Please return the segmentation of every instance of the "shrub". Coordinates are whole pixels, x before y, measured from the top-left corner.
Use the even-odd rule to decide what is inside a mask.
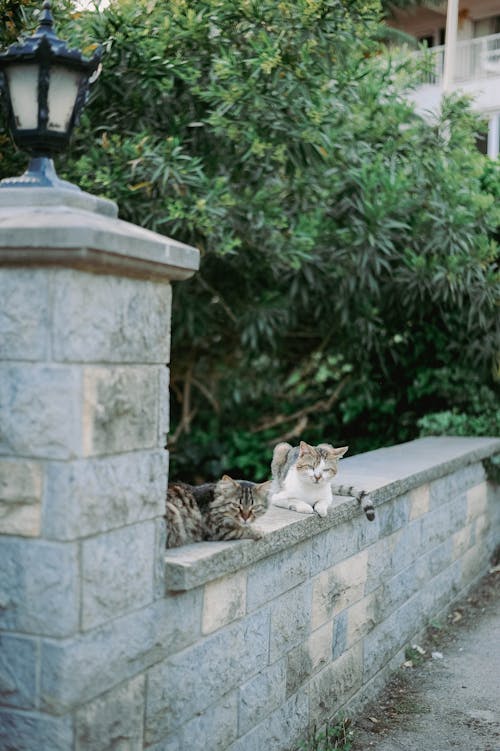
[[[456,393],[422,388],[453,367],[489,390],[496,388],[491,368],[498,354],[498,277],[496,235],[498,224],[498,169],[475,151],[475,132],[481,127],[464,99],[448,97],[435,124],[417,117],[401,89],[407,70],[384,52],[379,40],[379,4],[357,0],[176,0],[122,0],[101,13],[76,14],[60,31],[78,44],[104,43],[103,73],[85,113],[70,156],[59,160],[59,172],[88,190],[118,200],[122,217],[201,248],[201,271],[174,291],[172,363],[172,475],[210,477],[232,467],[249,477],[266,475],[273,442],[282,438],[349,443],[353,452],[412,438],[435,423],[418,421],[430,412],[454,412]],[[18,157],[6,149],[0,168],[3,174],[17,173]]]

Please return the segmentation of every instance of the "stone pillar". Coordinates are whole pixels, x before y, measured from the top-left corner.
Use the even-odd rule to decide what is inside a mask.
[[[82,751],[86,749],[142,749],[145,669],[161,656],[165,601],[163,594],[164,532],[162,518],[168,470],[167,450],[171,280],[187,279],[198,267],[198,250],[117,219],[115,204],[78,191],[27,188],[0,189],[0,751]]]

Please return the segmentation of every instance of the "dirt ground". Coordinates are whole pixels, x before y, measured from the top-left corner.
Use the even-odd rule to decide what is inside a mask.
[[[353,722],[354,740],[351,751],[500,751],[500,566],[492,564],[490,572],[466,598],[454,607],[447,617],[431,626],[425,640],[409,649],[405,665],[399,669],[381,695]]]

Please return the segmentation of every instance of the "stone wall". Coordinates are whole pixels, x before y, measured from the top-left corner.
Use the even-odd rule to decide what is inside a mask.
[[[368,696],[402,658],[403,647],[423,626],[485,571],[499,525],[494,489],[486,483],[482,460],[500,451],[500,441],[493,439],[427,439],[342,460],[342,480],[374,492],[377,518],[370,524],[352,499],[339,499],[326,520],[275,508],[260,522],[265,535],[259,542],[203,543],[165,552],[162,514],[167,477],[168,385],[171,280],[186,278],[197,268],[197,251],[115,219],[113,205],[73,191],[0,188],[0,751],[288,751],[309,726]]]
[[[404,650],[432,618],[444,610],[487,570],[491,554],[500,536],[500,491],[486,481],[482,458],[500,451],[500,441],[491,439],[429,438],[341,460],[339,478],[371,490],[376,503],[376,519],[372,524],[364,518],[353,499],[338,498],[327,520],[274,508],[259,524],[266,536],[260,542],[204,543],[168,551],[166,559],[166,599],[176,610],[178,631],[169,648],[171,654],[148,671],[145,723],[145,747],[159,751],[191,749],[210,751],[290,751],[312,723],[321,724],[340,710],[358,708],[383,685],[390,671],[404,661]]]

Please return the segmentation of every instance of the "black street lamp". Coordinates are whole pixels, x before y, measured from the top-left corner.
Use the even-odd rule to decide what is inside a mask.
[[[56,187],[80,189],[70,183],[59,179],[56,174],[52,157],[66,148],[88,97],[89,86],[97,78],[100,66],[101,50],[97,49],[92,58],[86,58],[77,49],[69,49],[64,41],[55,34],[49,0],[45,0],[40,18],[40,25],[32,36],[9,46],[7,50],[0,53],[0,90],[4,95],[7,110],[8,126],[14,141],[20,149],[29,153],[31,157],[27,171],[20,177],[3,179],[0,183],[0,187]]]

